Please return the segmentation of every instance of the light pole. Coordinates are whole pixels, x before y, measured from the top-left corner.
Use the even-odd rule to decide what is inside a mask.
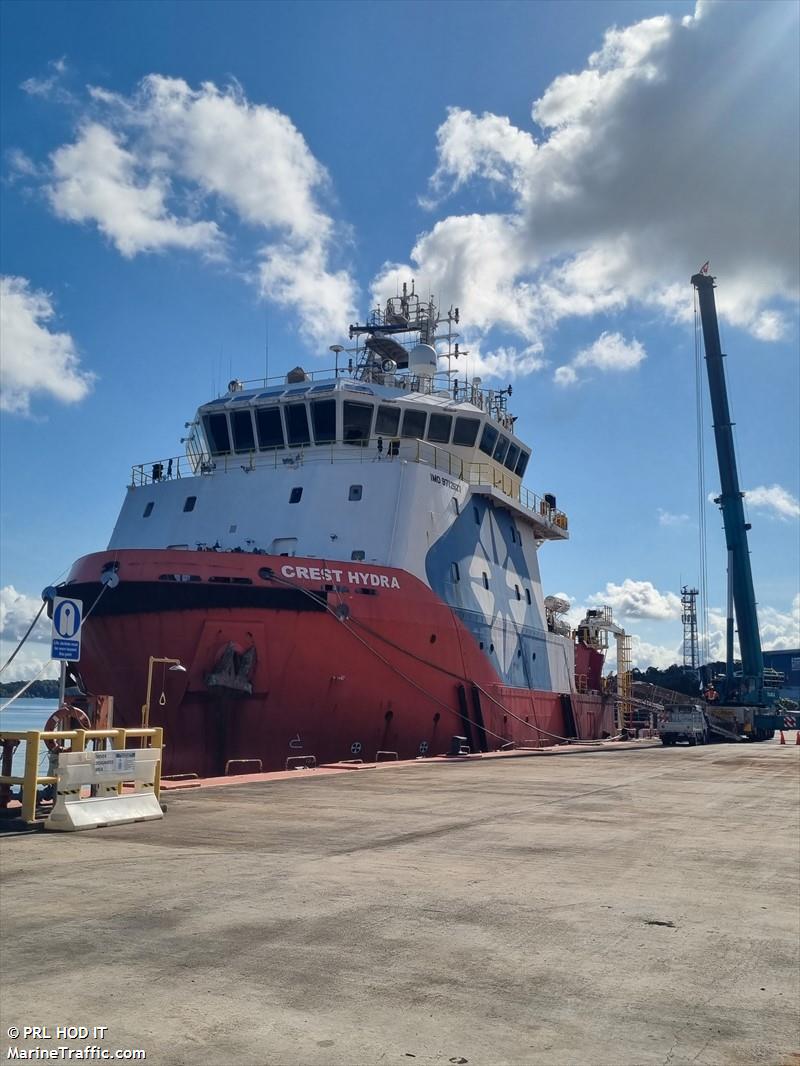
[[[141,728],[149,728],[149,720],[153,667],[156,664],[171,664],[168,671],[179,673],[186,673],[187,669],[177,658],[157,657],[150,656],[148,666],[148,678],[147,683],[146,698],[141,710]],[[162,690],[162,698],[166,701]]]
[[[329,350],[335,354],[335,377],[338,381],[338,361],[339,355],[344,349],[342,345],[336,344],[329,347]]]

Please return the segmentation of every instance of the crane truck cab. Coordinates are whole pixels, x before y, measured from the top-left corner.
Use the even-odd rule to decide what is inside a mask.
[[[706,744],[709,739],[709,728],[705,713],[701,704],[692,702],[663,709],[658,716],[658,733],[663,745],[668,746],[676,744],[680,740],[687,741],[689,745]]]

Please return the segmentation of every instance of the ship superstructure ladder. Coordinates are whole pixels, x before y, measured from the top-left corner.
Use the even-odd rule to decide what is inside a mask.
[[[682,621],[683,625],[683,667],[685,671],[697,672],[700,666],[699,653],[697,613],[697,598],[699,593],[697,589],[684,585],[681,589]]]

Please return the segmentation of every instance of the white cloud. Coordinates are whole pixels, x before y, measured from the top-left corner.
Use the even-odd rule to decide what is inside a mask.
[[[51,331],[48,325],[56,315],[49,294],[31,289],[28,279],[13,277],[0,277],[0,347],[2,354],[0,365],[0,410],[25,414],[29,412],[31,397],[37,393],[45,393],[64,403],[73,403],[83,399],[90,390],[95,375],[81,368],[76,346],[70,334]]]
[[[561,386],[575,384],[580,380],[576,368],[594,368],[605,372],[630,370],[639,366],[646,356],[643,345],[635,339],[629,342],[619,333],[603,332],[591,345],[579,351],[570,365],[558,367],[554,374],[554,381]]]
[[[768,606],[758,608],[759,624],[763,649],[768,650],[787,649],[800,647],[800,594],[796,594],[793,599],[790,611],[782,612]]]
[[[771,512],[776,517],[786,520],[800,517],[800,501],[780,485],[775,484],[771,486],[760,486],[746,491],[745,499],[749,508]]]
[[[554,372],[553,379],[556,384],[563,387],[569,386],[578,383],[578,377],[576,371],[569,365],[558,366]]]
[[[328,176],[289,117],[266,105],[250,103],[236,83],[223,90],[208,81],[195,90],[182,79],[153,74],[145,77],[130,97],[95,87],[90,89],[92,114],[84,114],[75,140],[53,151],[47,189],[54,212],[69,221],[94,223],[125,257],[181,247],[216,259],[226,255],[255,282],[266,298],[297,311],[301,330],[316,343],[334,340],[354,317],[355,285],[348,271],[330,265],[347,236],[322,205],[331,188]],[[237,241],[245,239],[248,228],[261,245],[254,264],[250,253],[237,252]]]
[[[656,644],[645,641],[633,634],[631,640],[631,657],[632,667],[644,670],[651,666],[662,671],[675,664],[682,663],[682,648],[678,645],[666,645]]]
[[[758,605],[757,610],[762,647],[766,650],[788,649],[800,646],[800,593],[793,597],[791,608],[786,612],[767,605]],[[724,609],[712,607],[708,612],[709,622],[709,640],[710,658],[717,661],[726,659],[726,635],[727,623]],[[738,634],[735,628],[734,637],[734,655],[738,658],[740,653]]]
[[[50,642],[45,642],[29,640],[23,647],[3,674],[1,680],[4,682],[26,681],[37,677],[41,679],[53,679],[59,676],[59,665],[55,662],[50,661]],[[5,662],[15,649],[16,643],[0,640],[0,665]]]
[[[616,615],[631,619],[649,619],[661,621],[679,619],[681,612],[681,602],[679,596],[669,591],[661,593],[651,582],[626,578],[620,585],[609,581],[604,590],[588,597],[587,602],[592,606],[607,605],[612,607]]]
[[[504,116],[451,108],[437,133],[437,164],[429,189],[434,200],[455,189],[477,201],[488,184],[490,210],[439,219],[411,250],[409,272],[462,306],[481,331],[497,327],[520,335],[526,343],[542,343],[549,329],[566,317],[616,314],[635,302],[673,319],[691,319],[690,273],[708,258],[721,280],[716,299],[721,316],[764,341],[779,339],[787,329],[782,301],[797,302],[800,291],[798,274],[797,5],[701,2],[692,16],[680,19],[665,15],[610,30],[583,70],[558,76],[533,105],[532,116],[539,130],[517,128]],[[564,386],[579,380],[573,366],[557,368],[555,381]],[[511,205],[504,214],[497,211],[498,193],[505,194]],[[764,210],[764,189],[769,190],[769,209]]]
[[[62,91],[59,87],[60,80],[67,70],[66,58],[62,57],[47,64],[53,73],[45,77],[29,77],[20,84],[20,88],[29,95],[47,98],[56,94],[63,99],[67,98],[67,94]]]
[[[0,587],[0,667],[15,650],[42,605],[41,599],[21,593],[12,585]],[[41,678],[56,678],[59,672],[58,664],[50,661],[50,623],[47,614],[43,612],[25,643],[2,675],[3,683],[29,679],[37,677],[44,666]]]
[[[74,143],[60,148],[52,154],[52,183],[49,189],[49,198],[55,212],[59,217],[75,222],[94,222],[124,256],[131,257],[139,253],[174,247],[210,252],[219,245],[220,235],[215,223],[180,220],[168,211],[169,182],[163,175],[151,174],[146,176],[135,155],[124,148],[112,131],[97,123],[90,123],[83,127]]]
[[[513,126],[508,118],[487,113],[480,117],[459,108],[449,108],[446,120],[437,132],[437,145],[438,167],[430,182],[435,193],[447,186],[450,193],[475,176],[502,184],[509,182],[515,184],[531,163],[536,149],[529,136]],[[432,206],[431,201],[423,198],[424,205]]]
[[[0,588],[0,639],[17,642],[22,638],[41,606],[41,600],[18,592],[12,584]],[[48,636],[50,624],[44,611],[29,639],[34,640],[43,640]]]
[[[672,513],[659,507],[658,510],[658,520],[660,525],[665,527],[674,526],[682,526],[687,524],[690,520],[690,515],[683,513]]]

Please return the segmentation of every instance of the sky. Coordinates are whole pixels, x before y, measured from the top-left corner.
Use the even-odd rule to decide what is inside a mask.
[[[536,493],[553,492],[570,519],[571,540],[543,546],[540,557],[544,591],[569,597],[573,616],[604,602],[634,637],[634,662],[643,667],[681,661],[680,587],[700,583],[700,514],[708,529],[708,632],[711,655],[721,655],[725,596],[725,555],[706,381],[702,378],[704,481],[699,483],[693,294],[688,278],[708,260],[714,274],[764,646],[800,646],[800,473],[798,12],[795,2],[408,2],[6,2],[2,4],[0,469],[0,653],[4,662],[39,607],[41,589],[63,578],[75,558],[106,547],[133,464],[179,453],[184,423],[231,378],[264,376],[268,336],[269,373],[329,366],[328,345],[346,340],[346,327],[413,277],[418,291],[461,308],[464,372],[500,389],[512,383],[517,432],[534,449],[525,484]],[[30,677],[46,663],[48,626],[43,623],[2,678]]]

